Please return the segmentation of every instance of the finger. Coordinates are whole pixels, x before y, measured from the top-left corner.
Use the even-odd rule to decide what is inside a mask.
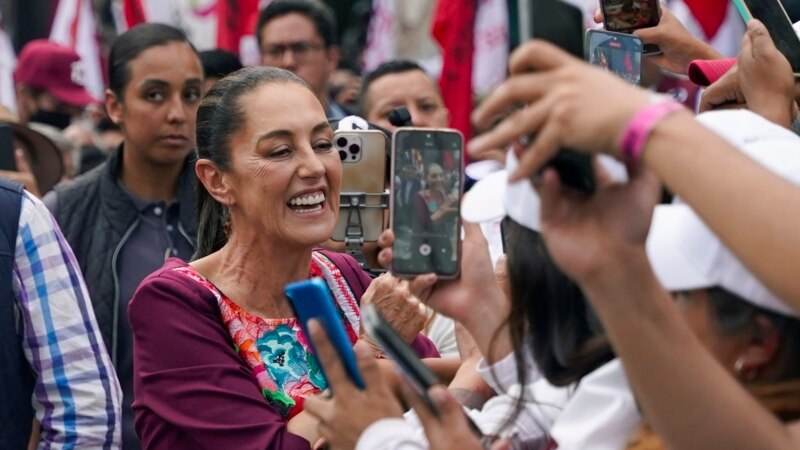
[[[511,446],[510,442],[506,439],[502,439],[492,444],[491,450],[511,450]]]
[[[555,45],[542,40],[533,40],[521,46],[511,54],[509,62],[509,69],[511,74],[515,75],[527,72],[541,72],[553,70],[568,65],[578,62],[579,60]]]
[[[351,389],[354,387],[341,362],[337,352],[331,343],[326,331],[320,322],[316,318],[308,321],[307,327],[316,352],[316,356],[324,370],[329,386],[333,391],[338,392]]]
[[[330,397],[327,394],[323,393],[318,395],[306,397],[303,404],[303,410],[306,411],[315,418],[321,421],[325,418],[330,417],[331,409],[335,407]]]
[[[390,248],[392,245],[395,239],[393,231],[390,229],[386,229],[379,235],[378,243],[379,247],[384,248]]]
[[[508,117],[492,130],[470,141],[467,147],[468,153],[473,154],[498,148],[506,148],[521,137],[537,133],[549,115],[556,100],[553,96],[543,98],[538,102],[514,113]]]
[[[426,300],[432,288],[436,283],[438,279],[436,274],[431,273],[429,274],[425,274],[418,276],[410,281],[409,288],[410,293],[423,301]]]
[[[389,247],[381,250],[378,255],[378,259],[379,265],[385,269],[390,269],[393,258],[393,250]]]
[[[559,150],[560,133],[559,126],[556,122],[550,122],[545,125],[532,144],[527,147],[519,158],[519,164],[516,170],[509,178],[509,182],[512,183],[523,179],[529,177],[551,160]]]
[[[540,217],[543,233],[547,225],[550,221],[555,220],[560,216],[565,204],[565,199],[563,193],[563,188],[554,169],[547,169],[542,175],[536,188],[540,198]]]
[[[434,412],[429,404],[424,401],[422,395],[418,392],[415,389],[405,377],[401,377],[400,390],[405,403],[415,411],[427,433],[429,429],[432,430],[441,427],[438,416],[438,412]]]
[[[549,73],[523,73],[512,77],[502,84],[487,98],[481,104],[472,115],[472,121],[479,127],[489,127],[499,114],[503,114],[516,105],[532,103],[546,94],[553,84],[553,75]],[[500,123],[506,122],[515,114],[513,113]]]
[[[747,25],[747,31],[745,35],[747,39],[752,47],[752,53],[753,57],[757,57],[758,55],[777,50],[773,41],[768,31],[762,22],[756,19],[752,19]]]
[[[355,345],[354,349],[359,367],[365,382],[367,389],[380,389],[385,386],[385,382],[381,375],[379,367],[377,363],[373,349],[368,343],[359,341]]]
[[[604,19],[603,18],[602,10],[603,9],[600,8],[596,9],[596,10],[593,18],[595,22],[596,23],[602,23]]]

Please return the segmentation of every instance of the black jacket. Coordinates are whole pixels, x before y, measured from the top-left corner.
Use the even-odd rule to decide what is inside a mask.
[[[107,348],[115,364],[117,360],[117,346],[120,294],[117,256],[137,224],[139,216],[137,208],[120,185],[123,146],[121,146],[111,154],[106,162],[87,173],[69,182],[60,184],[54,189],[57,202],[52,212],[72,249],[83,273],[100,330]],[[196,246],[197,225],[196,216],[196,177],[194,173],[195,156],[193,152],[187,158],[179,178],[178,195],[180,220],[178,229],[192,246]]]

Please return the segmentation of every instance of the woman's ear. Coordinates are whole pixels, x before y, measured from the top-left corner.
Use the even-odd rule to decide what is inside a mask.
[[[215,163],[208,159],[198,159],[195,166],[195,171],[199,181],[205,188],[213,198],[223,205],[230,206],[236,202],[231,187],[229,178]]]
[[[123,107],[121,99],[110,89],[106,89],[105,92],[104,105],[106,113],[112,121],[114,123],[121,126],[123,121]]]
[[[759,373],[776,361],[780,346],[780,333],[778,329],[775,325],[768,317],[758,313],[755,318],[755,329],[751,335],[747,340],[744,347],[736,361],[734,369],[739,377],[746,381],[752,381],[758,377]]]

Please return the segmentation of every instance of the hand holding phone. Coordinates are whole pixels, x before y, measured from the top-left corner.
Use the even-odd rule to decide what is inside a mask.
[[[542,39],[554,44],[575,56],[582,59],[584,55],[584,35],[583,14],[581,10],[575,6],[560,0],[526,0],[519,4],[525,10],[520,12],[520,33],[523,40],[534,39]],[[546,165],[553,168],[558,172],[560,180],[567,186],[580,192],[591,193],[595,188],[594,174],[590,156],[570,149],[563,149]],[[535,135],[525,138],[526,142],[535,139]]]
[[[292,307],[297,317],[304,335],[309,336],[308,327],[308,320],[315,319],[321,323],[337,352],[346,371],[355,385],[361,389],[365,389],[365,384],[357,363],[352,344],[348,338],[340,316],[334,308],[334,301],[325,282],[318,278],[289,284],[284,288],[284,292]],[[322,369],[324,375],[324,368],[317,359],[317,363]],[[309,339],[315,354],[313,342]]]
[[[743,19],[748,22],[752,19],[757,19],[763,23],[768,31],[775,45],[790,63],[795,78],[800,78],[800,39],[795,31],[789,18],[783,6],[779,0],[734,0],[734,3]]]
[[[428,394],[428,390],[440,382],[434,373],[418,358],[413,350],[383,318],[374,306],[370,304],[365,306],[362,310],[362,322],[367,332],[380,346],[385,353],[397,366],[404,377],[409,383],[427,408],[434,416],[439,417],[440,413],[439,409]],[[480,438],[484,438],[480,428],[465,415],[471,431]]]
[[[631,33],[638,29],[657,26],[659,22],[661,14],[660,0],[602,0],[600,1],[604,22],[604,26],[607,31],[623,33]],[[649,54],[660,53],[658,46],[652,45],[644,45],[644,53]]]
[[[456,130],[413,128],[399,128],[394,133],[392,154],[391,225],[395,235],[391,272],[398,276],[414,276],[433,272],[443,279],[452,279],[458,277],[460,265],[460,216],[459,211],[463,181],[462,157],[463,153],[463,137]]]

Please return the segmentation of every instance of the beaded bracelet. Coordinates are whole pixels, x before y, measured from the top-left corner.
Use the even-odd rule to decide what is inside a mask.
[[[636,112],[629,122],[623,135],[621,147],[621,151],[624,157],[630,161],[637,161],[641,154],[649,137],[657,125],[667,116],[677,111],[684,109],[683,105],[671,100],[662,100],[660,99],[655,102],[648,104]]]

